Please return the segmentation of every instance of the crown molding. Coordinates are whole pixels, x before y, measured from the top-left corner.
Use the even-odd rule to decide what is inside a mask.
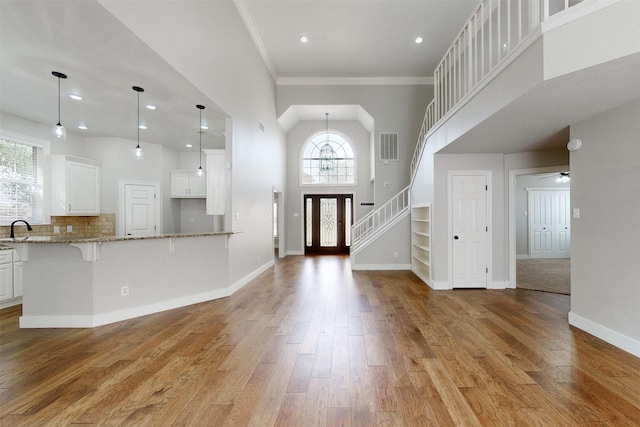
[[[434,77],[352,77],[325,78],[321,77],[316,78],[296,77],[281,77],[276,80],[278,86],[328,86],[351,85],[434,85]]]
[[[234,4],[240,15],[248,31],[262,58],[274,81],[278,81],[278,76],[274,66],[266,49],[252,20],[244,2],[244,0],[233,0]]]

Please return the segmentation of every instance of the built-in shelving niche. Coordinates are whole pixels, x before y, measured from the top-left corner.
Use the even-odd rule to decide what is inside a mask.
[[[431,243],[431,205],[422,205],[412,206],[411,211],[411,271],[415,274],[424,282],[431,286]]]

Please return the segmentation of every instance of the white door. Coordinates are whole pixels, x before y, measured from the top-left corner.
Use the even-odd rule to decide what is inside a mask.
[[[157,234],[156,213],[155,186],[151,185],[125,184],[125,236],[146,236]]]
[[[529,242],[530,248],[529,253],[531,258],[570,258],[570,192],[566,190],[551,190],[530,190],[528,211],[529,223]]]
[[[486,288],[488,279],[488,252],[487,175],[453,175],[451,180],[452,248],[452,288]]]

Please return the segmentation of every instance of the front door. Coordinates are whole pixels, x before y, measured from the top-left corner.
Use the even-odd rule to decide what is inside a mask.
[[[155,235],[157,231],[156,218],[156,214],[155,185],[143,185],[125,184],[125,236],[146,236]]]
[[[488,279],[488,254],[487,175],[454,175],[451,182],[452,244],[452,288],[486,288]]]
[[[352,205],[352,195],[341,194],[343,195],[304,195],[305,232],[305,254],[348,254],[351,243]]]

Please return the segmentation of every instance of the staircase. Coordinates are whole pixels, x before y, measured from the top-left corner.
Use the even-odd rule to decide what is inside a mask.
[[[409,186],[407,186],[381,207],[373,211],[362,218],[352,226],[352,237],[351,254],[354,255],[383,234],[401,219],[409,215],[410,209]]]

